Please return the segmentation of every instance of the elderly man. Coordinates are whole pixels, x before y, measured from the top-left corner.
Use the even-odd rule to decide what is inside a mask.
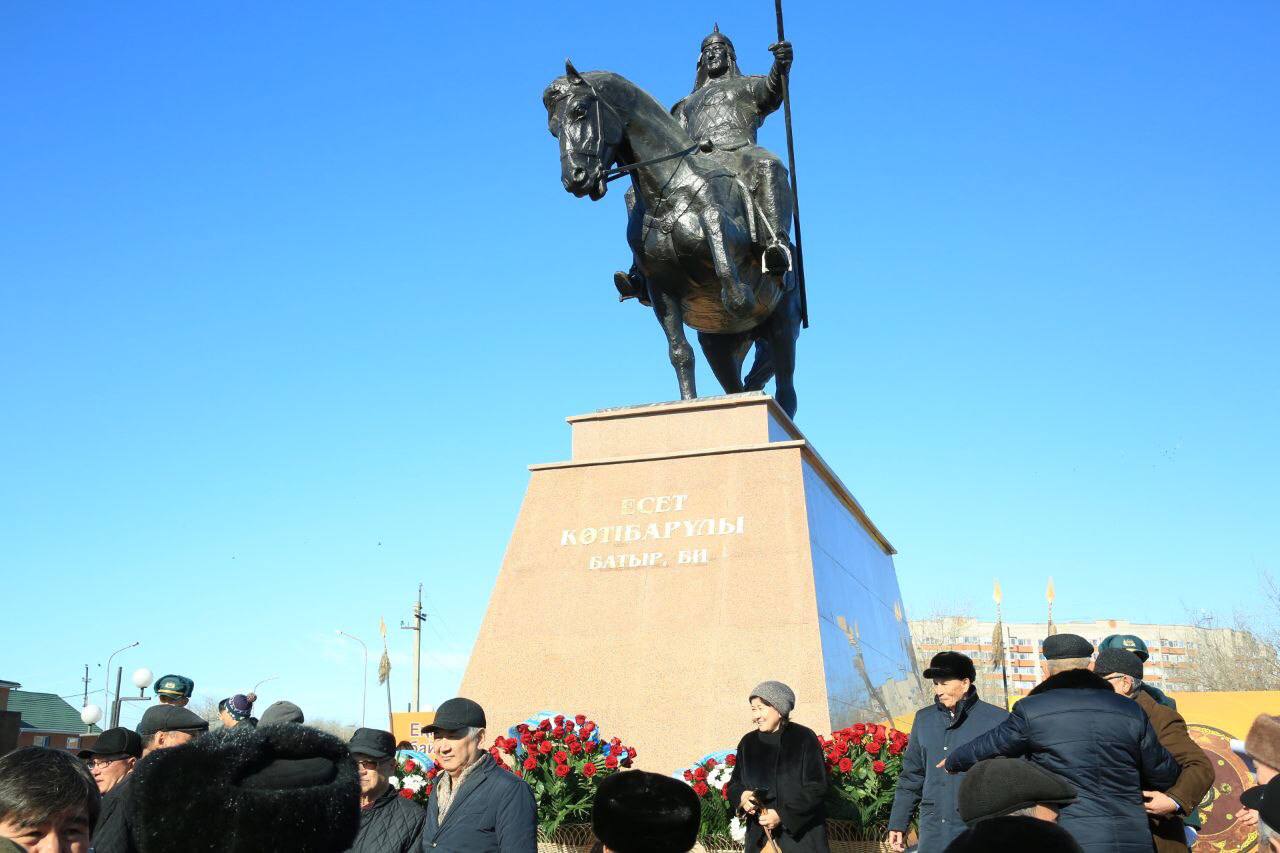
[[[210,723],[183,707],[173,704],[158,704],[150,707],[144,714],[138,726],[143,758],[157,751],[182,745],[207,732]],[[134,775],[130,774],[112,790],[103,804],[108,818],[100,823],[93,837],[93,853],[130,853],[133,849],[130,837],[132,817],[130,813],[134,792]]]
[[[1109,682],[1088,669],[1089,659],[1078,654],[1092,646],[1076,635],[1056,635],[1045,639],[1044,648],[1051,675],[1016,704],[1007,721],[951,753],[943,765],[950,772],[965,771],[981,760],[997,756],[1025,757],[1072,783],[1078,799],[1061,810],[1059,822],[1088,853],[1150,853],[1154,843],[1142,802],[1142,791],[1167,790],[1177,781],[1180,768],[1171,754],[1159,743],[1151,723],[1135,702],[1116,695]]]
[[[969,828],[982,821],[1005,816],[1025,816],[1056,823],[1060,809],[1076,800],[1074,788],[1062,778],[1022,759],[992,758],[977,763],[964,777],[959,787],[958,802],[959,814]]]
[[[100,812],[100,796],[97,784],[83,763],[67,752],[40,747],[28,747],[11,752],[0,759],[0,839],[11,841],[26,851],[56,851],[60,853],[88,853],[92,833]]]
[[[482,746],[487,723],[483,709],[473,700],[454,697],[438,707],[433,724],[426,729],[434,736],[433,752],[440,771],[428,802],[426,823],[422,834],[421,849],[424,853],[537,853],[536,808],[530,787],[520,778],[500,767]]]
[[[972,660],[961,653],[948,651],[935,655],[923,676],[933,682],[935,702],[915,713],[889,820],[889,842],[894,850],[905,851],[905,834],[917,805],[921,803],[918,853],[941,853],[965,828],[957,807],[957,793],[962,777],[948,775],[937,766],[954,749],[993,728],[1009,716],[1007,711],[980,700],[975,687],[976,671]]]
[[[399,796],[399,791],[390,785],[390,778],[396,771],[394,738],[390,732],[369,728],[359,728],[353,735],[348,745],[351,755],[357,766],[360,786],[360,829],[351,851],[358,853],[408,853],[416,847],[427,815],[420,804]]]
[[[1135,653],[1114,647],[1100,650],[1094,665],[1094,672],[1110,682],[1116,693],[1135,700],[1149,718],[1159,741],[1174,757],[1181,769],[1177,782],[1165,792],[1143,791],[1157,853],[1184,853],[1188,845],[1182,819],[1192,814],[1212,785],[1215,777],[1213,766],[1204,751],[1192,740],[1182,717],[1173,709],[1159,703],[1149,694],[1142,690],[1143,663]]]
[[[1150,659],[1150,654],[1146,644],[1139,636],[1128,634],[1115,634],[1104,638],[1098,645],[1098,652],[1111,648],[1121,649],[1134,653],[1144,664]],[[1159,703],[1176,710],[1176,701],[1157,688],[1149,684],[1143,683],[1141,689]]]

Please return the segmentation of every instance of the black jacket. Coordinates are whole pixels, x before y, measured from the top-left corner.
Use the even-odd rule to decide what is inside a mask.
[[[812,730],[793,722],[783,722],[775,769],[766,768],[759,731],[748,732],[738,744],[734,770],[728,785],[728,799],[736,808],[744,791],[766,788],[771,774],[777,787],[770,789],[775,802],[769,803],[779,814],[782,824],[773,836],[784,852],[829,853],[824,800],[827,792],[828,780],[825,761],[817,736]],[[745,853],[754,853],[763,847],[765,835],[758,822],[748,816]]]
[[[439,820],[438,783],[429,798],[420,848],[425,853],[537,853],[537,815],[532,791],[525,781],[497,765],[487,752],[480,757],[481,766],[474,769],[457,792],[443,822]]]
[[[426,819],[426,812],[422,805],[400,796],[398,790],[390,788],[368,807],[361,810],[359,834],[350,850],[354,853],[408,853],[415,848]]]
[[[958,813],[957,796],[963,774],[949,774],[935,766],[957,748],[992,729],[1009,717],[1008,711],[979,700],[977,691],[971,687],[969,694],[958,704],[954,714],[937,701],[917,712],[913,721],[895,794],[888,829],[906,832],[915,807],[920,804],[918,853],[940,853],[966,828]]]
[[[133,774],[131,773],[102,797],[99,819],[92,836],[92,848],[95,853],[125,853],[131,849],[128,818],[129,807],[132,791]]]
[[[1181,770],[1171,754],[1161,746],[1145,712],[1133,700],[1117,695],[1106,680],[1086,669],[1064,671],[1047,679],[1016,704],[1008,720],[986,734],[952,752],[945,766],[950,771],[964,771],[980,760],[1000,755],[1010,757],[1025,756],[1045,769],[1064,777],[1076,788],[1078,799],[1061,810],[1059,822],[1088,853],[1151,853],[1154,843],[1143,804],[1142,790],[1165,790],[1175,783]]]

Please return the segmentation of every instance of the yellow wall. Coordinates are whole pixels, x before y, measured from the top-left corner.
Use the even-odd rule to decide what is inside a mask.
[[[1187,722],[1210,726],[1222,730],[1233,738],[1243,740],[1254,719],[1260,714],[1280,715],[1280,691],[1243,691],[1239,692],[1181,692],[1168,694],[1177,702],[1179,712]]]

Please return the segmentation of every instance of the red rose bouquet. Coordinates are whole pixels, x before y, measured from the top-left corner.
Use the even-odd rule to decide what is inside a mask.
[[[536,717],[511,729],[508,736],[496,738],[490,752],[499,764],[524,779],[532,788],[537,806],[539,828],[548,838],[564,824],[589,823],[592,803],[600,779],[632,766],[637,751],[616,738],[603,740],[595,722],[580,714],[574,717],[557,714]]]
[[[730,803],[727,796],[728,783],[736,763],[736,754],[730,751],[710,754],[700,761],[683,770],[680,776],[693,790],[698,797],[701,811],[699,834],[700,839],[727,839],[734,836],[733,822],[737,804]]]
[[[397,758],[395,771],[389,778],[389,784],[398,791],[398,796],[426,805],[434,786],[434,781],[439,771],[430,761],[424,762],[409,757]]]
[[[865,829],[881,830],[887,824],[898,778],[902,767],[902,755],[909,737],[904,733],[876,723],[859,723],[819,740],[825,756],[830,784],[827,801],[829,817],[850,820]]]

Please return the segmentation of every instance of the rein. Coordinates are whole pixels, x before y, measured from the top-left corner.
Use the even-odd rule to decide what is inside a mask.
[[[669,154],[635,163],[612,167],[602,173],[602,183],[607,184],[636,170],[648,166],[687,156],[696,151],[710,152],[714,147],[709,140],[695,142],[685,149]],[[573,152],[580,156],[589,156],[606,163],[612,152],[612,147],[605,140],[601,106],[603,99],[590,83],[588,84],[595,96],[595,119],[597,135],[600,140],[600,149],[596,152]],[[616,113],[613,107],[609,106],[610,111]]]

